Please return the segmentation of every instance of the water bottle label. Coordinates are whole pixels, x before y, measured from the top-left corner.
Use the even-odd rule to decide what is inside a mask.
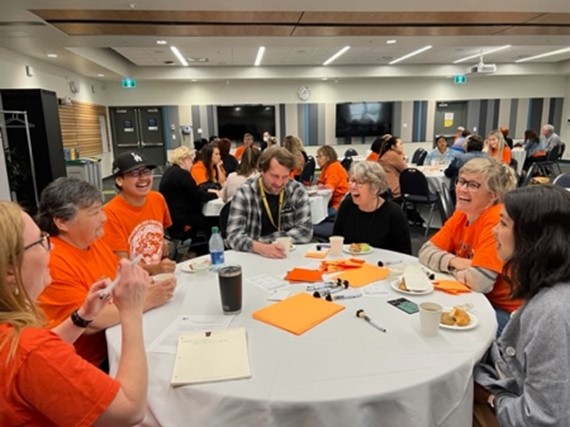
[[[218,252],[214,252],[210,253],[212,265],[215,266],[219,266],[224,264],[224,252],[222,251]]]

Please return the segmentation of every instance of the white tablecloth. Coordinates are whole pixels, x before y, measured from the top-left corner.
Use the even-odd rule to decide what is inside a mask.
[[[524,149],[520,148],[516,148],[511,151],[511,157],[515,159],[517,162],[517,166],[516,170],[518,175],[522,174],[522,169],[525,161],[526,159],[526,152]]]
[[[224,205],[224,201],[220,198],[218,198],[209,201],[203,205],[202,210],[203,215],[207,217],[214,217],[219,216],[222,209]]]
[[[341,301],[347,308],[299,337],[253,319],[250,313],[269,304],[267,291],[248,282],[247,277],[263,274],[278,277],[293,266],[305,266],[312,261],[304,257],[304,252],[315,245],[298,246],[285,260],[272,260],[248,253],[226,252],[226,262],[242,264],[244,274],[243,310],[232,322],[231,327],[244,326],[247,331],[252,377],[247,379],[174,388],[169,385],[174,359],[174,354],[148,353],[150,376],[146,425],[179,426],[281,426],[301,427],[428,426],[470,426],[472,414],[472,369],[494,338],[496,323],[493,310],[484,295],[476,293],[454,296],[436,291],[428,295],[407,297],[416,302],[435,301],[447,306],[468,302],[475,305],[473,312],[480,324],[471,331],[442,331],[436,337],[425,337],[419,333],[419,314],[409,315],[388,304],[387,300],[404,296],[388,287],[393,278],[381,282],[386,294]],[[221,308],[216,274],[209,272],[203,276],[180,272],[177,268],[178,286],[172,301],[143,315],[146,347],[180,314],[220,314]],[[120,346],[120,327],[107,329],[107,335],[111,373],[116,373]],[[364,257],[371,262],[401,260],[409,264],[418,263],[415,258],[387,251],[375,250]],[[364,308],[371,318],[389,331],[383,334],[355,316],[356,309]],[[303,292],[305,285],[290,285],[292,292]]]

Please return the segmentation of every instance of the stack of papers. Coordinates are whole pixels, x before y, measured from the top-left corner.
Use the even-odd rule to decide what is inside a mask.
[[[343,280],[347,280],[350,287],[361,287],[377,281],[383,280],[388,277],[390,272],[388,268],[375,266],[367,263],[363,263],[357,268],[351,268],[334,277],[335,280],[339,279]]]
[[[461,293],[468,293],[472,290],[464,284],[456,281],[450,280],[439,280],[434,282],[434,288],[454,295]]]
[[[300,282],[318,282],[322,281],[322,272],[319,270],[315,270],[299,268],[295,268],[286,273],[285,280]]]
[[[300,335],[337,313],[343,310],[344,306],[318,298],[305,293],[299,293],[294,296],[272,305],[268,306],[253,313],[253,318],[285,330],[294,334]]]

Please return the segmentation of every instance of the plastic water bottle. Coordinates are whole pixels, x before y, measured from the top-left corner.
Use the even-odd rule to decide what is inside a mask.
[[[219,227],[212,227],[212,232],[211,236],[209,240],[209,249],[211,260],[211,269],[216,272],[220,267],[224,265],[225,261],[224,252],[224,243],[219,231]]]

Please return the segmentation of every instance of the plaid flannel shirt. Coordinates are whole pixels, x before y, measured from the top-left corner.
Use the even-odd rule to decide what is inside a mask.
[[[284,188],[285,194],[281,214],[281,230],[264,236],[260,236],[262,225],[261,221],[263,206],[259,189],[259,178],[254,178],[246,181],[238,190],[232,200],[227,229],[227,242],[232,249],[251,253],[254,240],[269,243],[281,236],[291,236],[293,243],[307,243],[311,241],[313,232],[309,197],[307,192],[301,184],[293,180],[289,181]]]

